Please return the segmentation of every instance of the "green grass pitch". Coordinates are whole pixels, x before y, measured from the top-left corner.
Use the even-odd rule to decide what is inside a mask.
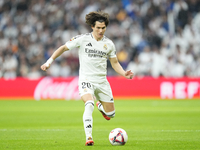
[[[200,100],[115,100],[116,115],[115,118],[108,121],[104,119],[95,106],[93,117],[93,132],[94,146],[90,147],[84,146],[85,142],[85,136],[83,128],[82,117],[84,109],[84,105],[82,101],[43,101],[45,100],[39,101],[26,100],[20,101],[2,100],[0,103],[0,150],[83,150],[87,149],[104,150],[196,150],[200,149]],[[118,127],[125,129],[128,135],[128,142],[123,146],[113,146],[109,143],[108,136],[110,131]]]

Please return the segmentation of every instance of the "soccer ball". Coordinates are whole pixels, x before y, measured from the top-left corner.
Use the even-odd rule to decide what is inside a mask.
[[[125,143],[126,143],[128,139],[128,135],[127,135],[126,131],[120,128],[116,128],[112,130],[109,135],[109,140],[111,144],[115,146],[120,145],[125,145]]]

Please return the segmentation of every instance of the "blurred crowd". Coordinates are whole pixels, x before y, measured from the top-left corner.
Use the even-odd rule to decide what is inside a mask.
[[[62,77],[73,76],[77,76],[79,68],[78,50],[76,49],[63,53],[60,57],[55,60],[49,70],[46,72],[41,71],[40,67],[52,54],[55,50],[76,35],[92,32],[91,28],[85,24],[85,15],[92,11],[102,10],[110,14],[110,23],[107,28],[105,35],[115,43],[117,51],[118,60],[124,69],[131,69],[135,74],[135,76],[172,77],[184,77],[182,76],[196,77],[200,76],[200,0],[105,0],[15,0],[0,0],[0,78],[7,78],[26,77],[34,79],[44,76]],[[108,76],[116,75],[108,60]]]

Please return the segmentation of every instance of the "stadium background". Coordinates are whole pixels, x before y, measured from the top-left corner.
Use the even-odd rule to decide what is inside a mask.
[[[33,79],[48,75],[55,77],[77,76],[79,67],[77,50],[73,50],[64,54],[55,61],[47,73],[41,71],[40,66],[49,58],[53,51],[76,35],[93,31],[85,23],[85,14],[91,11],[102,10],[109,13],[110,17],[110,23],[106,32],[106,36],[114,41],[117,51],[118,58],[124,69],[132,69],[136,76],[142,77],[147,76],[160,77],[158,76],[171,77],[184,77],[182,76],[196,77],[200,77],[200,4],[199,0],[137,0],[133,1],[129,0],[101,0],[97,1],[91,0],[19,0],[15,1],[11,0],[0,0],[0,78],[12,79],[18,77],[27,77]],[[108,76],[116,75],[108,62]]]
[[[200,100],[200,6],[200,0],[89,0],[0,0],[0,150],[8,149],[13,150],[67,150],[88,149],[85,145],[85,136],[82,121],[82,116],[84,109],[84,102],[69,99],[79,99],[77,85],[79,68],[77,50],[73,50],[65,53],[55,61],[47,72],[42,72],[39,67],[47,60],[54,50],[74,36],[82,33],[91,32],[91,28],[84,23],[84,15],[91,11],[104,10],[110,14],[110,22],[105,35],[116,43],[117,55],[119,60],[124,69],[130,69],[135,73],[135,77],[131,80],[124,79],[116,74],[108,62],[108,79],[111,84],[115,100],[116,116],[108,122],[104,119],[95,106],[93,114],[94,121],[93,136],[95,144],[91,149],[102,150],[180,150],[200,150]],[[112,147],[108,140],[109,131],[117,127],[121,127],[127,131],[129,139],[125,146]],[[54,99],[52,100],[39,100],[41,99]],[[161,98],[168,98],[162,101]],[[131,100],[126,100],[127,96]],[[58,100],[65,99],[70,101]]]

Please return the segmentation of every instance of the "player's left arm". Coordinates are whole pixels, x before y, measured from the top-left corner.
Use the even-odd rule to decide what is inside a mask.
[[[131,70],[125,71],[124,70],[118,61],[117,57],[112,57],[114,58],[109,58],[111,64],[113,69],[119,74],[123,76],[128,79],[132,79],[134,74],[133,73]]]

